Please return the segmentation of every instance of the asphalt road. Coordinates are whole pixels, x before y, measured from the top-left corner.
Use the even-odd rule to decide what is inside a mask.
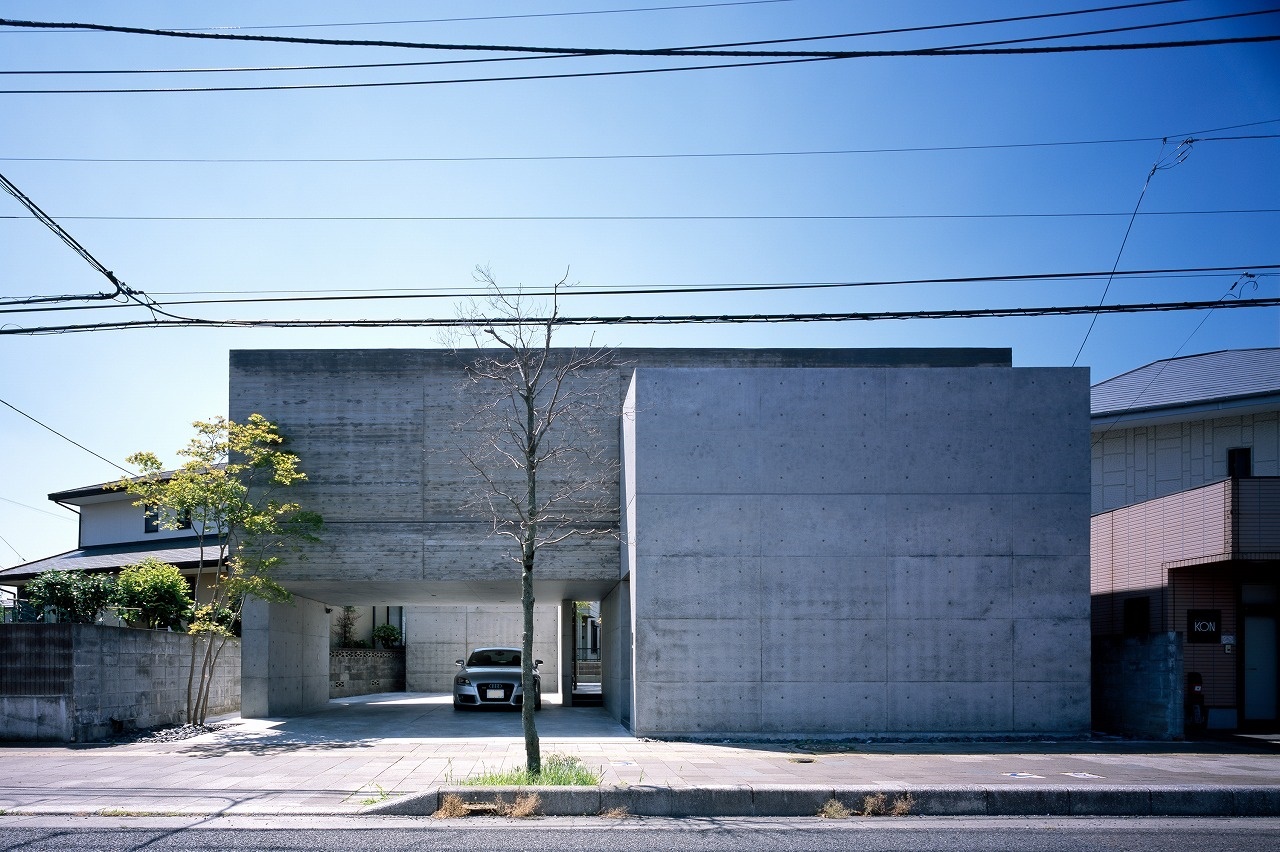
[[[527,821],[488,820],[436,821],[429,818],[232,818],[0,817],[0,850],[77,852],[81,850],[167,852],[205,850],[212,852],[318,852],[322,850],[385,852],[420,850],[603,852],[630,850],[678,850],[692,852],[767,852],[771,850],[854,850],[876,852],[963,850],[1026,852],[1093,852],[1166,852],[1170,850],[1211,850],[1215,852],[1267,852],[1280,849],[1280,819],[990,818],[920,818],[829,821],[814,819],[648,819],[549,818]]]

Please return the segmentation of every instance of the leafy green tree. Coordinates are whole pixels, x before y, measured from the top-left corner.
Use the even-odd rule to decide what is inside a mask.
[[[169,471],[152,452],[138,452],[126,460],[142,472],[139,477],[121,480],[114,485],[140,498],[134,503],[154,514],[161,529],[177,529],[189,522],[201,551],[196,574],[197,605],[188,631],[193,636],[187,690],[187,724],[203,724],[207,716],[211,685],[218,659],[239,618],[247,597],[278,603],[290,600],[290,593],[270,576],[281,560],[304,542],[315,541],[322,526],[321,517],[287,498],[289,489],[306,479],[297,456],[283,448],[284,440],[273,423],[256,412],[241,424],[221,417],[192,424],[197,433],[178,455],[186,459],[178,468]]]
[[[178,630],[192,618],[193,602],[188,583],[176,567],[149,556],[141,562],[122,568],[115,585],[114,602],[128,622],[149,629],[167,629]]]
[[[41,574],[24,586],[23,593],[31,604],[38,610],[52,609],[57,621],[81,624],[94,624],[103,610],[111,601],[113,594],[113,582],[109,576],[98,574],[89,574],[79,571],[50,570]]]

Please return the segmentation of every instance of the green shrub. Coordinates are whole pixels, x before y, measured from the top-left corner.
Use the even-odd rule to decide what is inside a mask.
[[[184,622],[191,621],[193,602],[188,583],[175,566],[148,557],[140,563],[124,567],[116,582],[114,602],[131,625],[152,629],[167,629],[180,630]]]
[[[396,647],[400,644],[402,637],[401,631],[396,626],[389,624],[382,624],[374,628],[372,632],[372,636],[376,643],[380,643],[384,649],[388,649]]]
[[[113,580],[107,576],[76,571],[63,571],[51,570],[41,574],[24,587],[23,594],[37,610],[52,609],[58,621],[85,624],[95,623],[103,609],[110,603],[113,595]]]

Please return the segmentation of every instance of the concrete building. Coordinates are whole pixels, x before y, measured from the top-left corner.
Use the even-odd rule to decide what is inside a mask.
[[[617,388],[618,410],[599,413],[619,463],[617,537],[584,539],[547,551],[537,570],[538,625],[534,634],[546,684],[567,683],[576,624],[572,601],[600,601],[600,653],[605,705],[638,735],[1081,734],[1089,730],[1088,465],[1087,370],[1012,368],[1009,350],[620,350],[616,364],[594,377]],[[328,699],[326,607],[405,605],[408,689],[446,689],[456,660],[470,645],[518,642],[518,571],[482,520],[460,510],[465,469],[452,443],[453,427],[468,404],[461,359],[441,350],[237,351],[231,355],[230,416],[237,421],[256,411],[278,424],[310,475],[298,498],[326,518],[324,542],[277,576],[296,595],[294,606],[252,604],[244,614],[242,699],[245,715],[281,715],[316,707]]]
[[[1096,385],[1092,391],[1092,583],[1096,713],[1100,724],[1117,729],[1162,730],[1169,736],[1181,736],[1184,722],[1216,729],[1273,727],[1280,719],[1277,697],[1277,621],[1280,617],[1280,348],[1218,352],[1159,361]],[[1106,669],[1127,654],[1125,671],[1109,677]]]

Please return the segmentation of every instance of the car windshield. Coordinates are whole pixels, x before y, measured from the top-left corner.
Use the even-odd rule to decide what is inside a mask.
[[[519,667],[521,663],[521,653],[517,650],[499,649],[475,650],[469,657],[466,666],[471,667]]]

